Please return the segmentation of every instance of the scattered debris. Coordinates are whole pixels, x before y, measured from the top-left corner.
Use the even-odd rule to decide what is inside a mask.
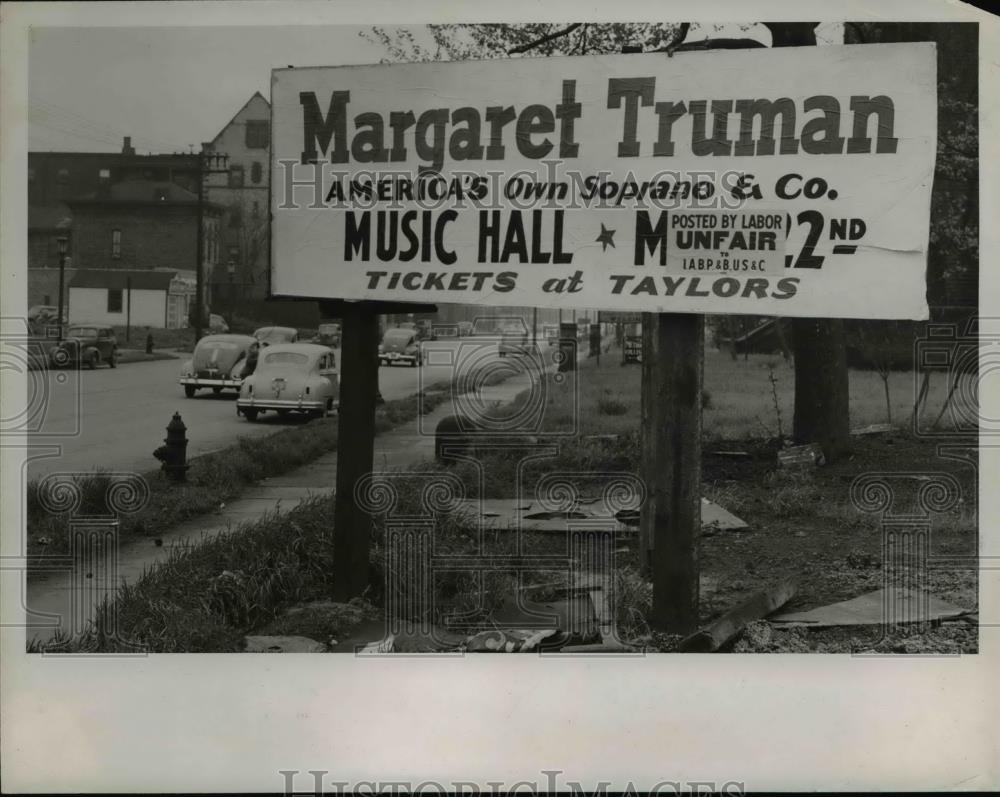
[[[851,430],[850,434],[856,436],[862,436],[889,433],[895,430],[889,423],[877,423]]]
[[[531,511],[533,504],[523,504],[515,499],[470,499],[460,503],[458,509],[468,515],[473,520],[477,519],[495,529],[565,532],[573,520],[587,521],[586,526],[588,530],[604,530],[625,533],[638,531],[640,519],[640,510],[620,510],[614,513],[604,507],[598,499],[581,500],[574,506],[557,511],[538,509]],[[702,497],[702,525],[703,529],[730,531],[750,528],[747,523],[708,499]],[[594,522],[605,521],[608,527],[603,528]]]
[[[299,636],[246,636],[244,640],[246,652],[257,653],[317,653],[326,651],[326,646],[322,643],[307,637]]]
[[[723,615],[707,627],[696,632],[681,641],[678,647],[679,652],[715,652],[739,634],[747,625],[772,613],[789,601],[796,592],[795,584],[788,579],[771,588],[755,594],[749,600]]]
[[[517,652],[534,652],[545,647],[559,648],[565,643],[566,633],[551,628],[542,630],[526,629],[499,629],[481,632],[468,639],[465,648],[468,652],[504,652],[508,653]],[[549,644],[543,645],[547,640]]]
[[[551,629],[566,633],[569,641],[580,644],[598,641],[601,637],[594,605],[588,592],[579,592],[565,598],[542,602],[537,602],[529,599],[523,594],[506,598],[502,605],[493,613],[491,619],[501,628],[542,629]]]
[[[807,444],[798,446],[791,446],[778,452],[778,459],[780,464],[785,467],[820,466],[825,465],[825,457],[819,444]]]
[[[956,618],[970,613],[969,612],[923,592],[898,587],[890,589],[881,589],[844,601],[806,611],[786,613],[771,619],[772,624],[786,626],[799,625],[810,628],[820,628],[840,626],[894,624],[911,623]]]
[[[804,653],[813,651],[806,636],[807,632],[800,627],[793,627],[782,630],[776,630],[767,620],[760,620],[749,623],[732,648],[734,653]]]

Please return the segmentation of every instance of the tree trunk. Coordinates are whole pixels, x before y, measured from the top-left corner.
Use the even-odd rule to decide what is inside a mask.
[[[832,461],[848,451],[850,440],[849,415],[849,385],[843,322],[838,319],[795,319],[793,323],[795,367],[795,402],[793,422],[793,437],[797,443],[820,443],[827,461]]]
[[[797,443],[818,442],[822,447],[828,462],[848,452],[850,445],[849,402],[849,385],[846,354],[846,341],[843,323],[840,319],[794,319],[792,323],[792,343],[795,361],[795,394],[793,435]],[[765,23],[772,35],[772,47],[816,45],[815,31],[816,23]]]

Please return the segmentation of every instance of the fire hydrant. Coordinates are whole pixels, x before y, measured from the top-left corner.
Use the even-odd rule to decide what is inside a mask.
[[[154,451],[153,455],[162,462],[161,469],[174,481],[182,482],[186,480],[186,472],[189,467],[186,463],[186,449],[188,441],[186,437],[186,426],[183,422],[179,412],[175,412],[171,421],[166,428],[167,435],[164,439],[165,444]]]

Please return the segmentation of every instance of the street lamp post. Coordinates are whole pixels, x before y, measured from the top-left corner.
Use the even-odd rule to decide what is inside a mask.
[[[59,236],[57,240],[59,259],[59,282],[57,314],[58,334],[58,341],[62,342],[63,336],[63,318],[64,296],[65,268],[68,246],[68,237],[64,236]]]

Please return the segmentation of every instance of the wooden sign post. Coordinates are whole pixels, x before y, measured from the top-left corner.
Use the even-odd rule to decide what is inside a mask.
[[[372,523],[370,514],[359,506],[355,494],[356,485],[373,471],[376,401],[379,391],[379,315],[403,312],[436,312],[437,306],[378,302],[320,301],[322,317],[342,320],[336,487],[334,515],[333,576],[333,596],[335,600],[346,601],[362,595],[368,586]]]
[[[641,474],[647,489],[646,502],[641,513],[640,544],[644,568],[651,574],[653,586],[652,627],[669,633],[688,634],[698,626],[699,584],[698,540],[701,524],[701,403],[704,357],[704,316],[699,314],[645,313],[643,317],[642,398],[642,457]]]

